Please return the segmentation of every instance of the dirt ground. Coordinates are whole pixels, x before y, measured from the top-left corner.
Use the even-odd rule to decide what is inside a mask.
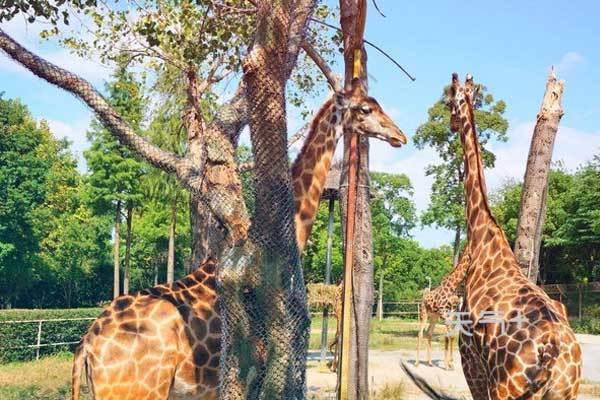
[[[369,372],[371,389],[377,391],[387,384],[397,384],[402,381],[409,382],[400,366],[400,360],[403,359],[414,367],[415,352],[410,350],[387,351],[371,350],[370,355]],[[416,371],[420,375],[449,394],[469,399],[468,387],[464,377],[460,363],[460,356],[456,350],[454,353],[455,371],[446,371],[443,367],[443,352],[439,349],[434,348],[432,355],[434,366],[429,368],[421,359],[421,364]],[[600,336],[584,335],[577,335],[582,348],[583,358],[583,384],[579,399],[600,399]],[[328,372],[319,362],[319,352],[311,352],[309,359],[309,366],[307,373],[309,399],[313,396],[323,399],[334,398],[336,377],[334,373]],[[417,400],[428,399],[412,383],[406,383],[404,400]]]

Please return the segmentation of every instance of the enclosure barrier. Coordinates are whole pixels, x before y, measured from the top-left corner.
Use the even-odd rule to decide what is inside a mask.
[[[95,319],[94,317],[83,317],[79,318],[71,318],[49,319],[22,320],[0,321],[0,327],[8,325],[29,324],[37,324],[37,330],[35,344],[15,345],[10,345],[6,346],[0,343],[0,351],[19,349],[35,349],[36,354],[35,358],[37,361],[40,357],[40,349],[44,347],[49,347],[64,346],[78,344],[80,340],[42,343],[43,324],[46,323],[69,322],[80,321],[91,321]],[[84,329],[80,334],[73,337],[81,337],[85,333]]]

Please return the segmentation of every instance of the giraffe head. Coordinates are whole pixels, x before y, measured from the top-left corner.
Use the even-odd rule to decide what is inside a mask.
[[[465,83],[462,87],[459,82],[458,73],[452,73],[452,82],[447,93],[447,104],[451,112],[450,125],[451,131],[455,133],[459,131],[460,127],[460,108],[469,104],[473,106],[477,97],[479,89],[479,85],[475,85],[473,82],[473,77],[469,74],[466,75]]]
[[[343,109],[343,121],[345,126],[351,127],[353,131],[357,132],[362,135],[379,139],[389,143],[392,147],[399,147],[407,143],[407,138],[402,131],[386,113],[375,99],[367,95],[363,86],[359,79],[353,79],[350,90],[344,93],[337,93],[337,103],[341,105]]]

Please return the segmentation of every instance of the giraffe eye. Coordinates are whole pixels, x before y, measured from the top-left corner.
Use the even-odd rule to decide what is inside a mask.
[[[372,109],[368,106],[362,106],[361,108],[360,106],[360,110],[363,114],[367,115],[365,114],[370,114],[372,111]]]

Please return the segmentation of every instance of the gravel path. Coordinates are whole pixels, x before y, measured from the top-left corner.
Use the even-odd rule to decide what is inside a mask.
[[[414,350],[383,351],[373,350],[370,353],[369,374],[371,378],[371,388],[377,390],[387,384],[397,384],[406,378],[400,366],[401,357],[413,366],[415,354]],[[432,354],[434,366],[430,367],[423,363],[417,368],[417,373],[445,391],[449,394],[471,398],[468,394],[468,387],[460,366],[460,356],[456,350],[454,357],[456,366],[455,371],[447,371],[443,369],[443,352],[435,347]],[[600,336],[584,335],[577,335],[579,341],[582,346],[583,362],[583,377],[587,387],[594,385],[600,385]],[[318,394],[323,398],[328,398],[327,394],[334,392],[336,376],[318,364],[319,352],[311,352],[307,375],[309,394]],[[427,398],[410,382],[406,389],[406,400],[419,400]],[[579,399],[600,399],[590,395],[580,395]]]

